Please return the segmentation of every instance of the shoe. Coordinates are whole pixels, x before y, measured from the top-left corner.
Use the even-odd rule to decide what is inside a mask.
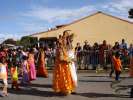
[[[130,95],[130,98],[133,98],[133,95]]]
[[[76,94],[76,92],[72,92],[71,94]]]

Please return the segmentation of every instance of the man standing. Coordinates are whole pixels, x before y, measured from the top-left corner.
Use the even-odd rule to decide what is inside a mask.
[[[90,51],[91,49],[89,45],[87,39],[84,43],[86,44],[83,46],[83,53],[84,59],[84,63],[85,69],[84,67],[85,70],[89,68],[88,67],[90,63]]]
[[[82,46],[81,48],[80,43],[77,43],[77,46],[75,47],[75,51],[77,62],[79,69],[81,69],[82,56]]]
[[[100,65],[105,69],[107,69],[106,62],[106,58],[108,47],[106,40],[105,39],[101,45],[100,44],[99,53],[99,57]]]
[[[127,42],[126,44],[125,39],[122,39],[122,43],[120,44],[120,48],[123,49],[127,49]]]

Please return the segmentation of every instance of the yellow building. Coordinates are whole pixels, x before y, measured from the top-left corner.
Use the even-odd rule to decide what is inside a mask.
[[[74,44],[74,46],[77,42],[81,42],[79,43],[83,44],[85,40],[88,40],[88,43],[92,45],[95,42],[102,43],[103,40],[108,40],[106,41],[110,44],[114,44],[115,41],[119,41],[120,42],[123,37],[128,43],[133,43],[133,23],[119,18],[115,17],[111,15],[106,14],[102,12],[98,12],[96,13],[81,19],[73,22],[64,26],[60,27],[56,29],[51,30],[44,32],[42,32],[30,35],[33,37],[43,38],[47,39],[54,38],[58,38],[59,34],[63,33],[64,30],[72,30],[73,33],[75,33]]]

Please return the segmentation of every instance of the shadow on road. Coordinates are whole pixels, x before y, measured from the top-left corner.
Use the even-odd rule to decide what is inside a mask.
[[[52,88],[52,85],[48,84],[37,84],[33,83],[29,86],[34,87],[48,88]]]
[[[133,85],[118,85],[118,87],[122,87],[125,88],[123,87],[128,88],[133,88]]]
[[[115,90],[116,92],[125,91],[129,89],[133,88],[133,85],[117,85],[117,88]]]
[[[81,76],[84,77],[109,77],[107,75],[105,76]]]
[[[96,76],[90,76],[92,75],[88,76],[81,76],[84,77],[88,77],[92,78],[90,77],[94,78],[92,77],[96,78],[101,77],[99,78],[104,77],[102,78],[106,77],[110,77],[108,75],[104,75],[98,76],[94,75]],[[122,76],[120,77],[123,79],[127,78],[130,79],[130,77]]]
[[[111,82],[113,81],[101,80],[79,80],[79,82]]]
[[[97,93],[78,93],[74,95],[78,95],[90,98],[95,98],[104,97],[102,98],[108,97],[112,97],[110,98],[114,97],[117,98],[115,97],[120,98],[129,98],[129,96],[127,95],[121,95],[111,94]]]
[[[25,89],[27,90],[23,89],[19,90],[20,91],[13,90],[9,88],[8,91],[8,92],[12,94],[23,95],[28,95],[35,96],[48,97],[62,97],[65,96],[60,94],[54,93],[54,91],[42,91],[35,88]]]

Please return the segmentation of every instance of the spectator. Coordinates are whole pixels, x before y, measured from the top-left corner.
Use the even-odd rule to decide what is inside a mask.
[[[99,54],[100,66],[101,64],[103,68],[106,69],[107,69],[107,66],[105,66],[106,62],[106,55],[108,48],[108,46],[106,40],[104,40],[102,44],[100,46],[99,50]]]
[[[84,58],[83,58],[84,60],[84,64],[85,68],[84,67],[85,70],[88,69],[90,62],[90,55],[89,54],[91,49],[90,44],[89,46],[87,39],[84,43],[86,44],[83,46],[83,52]]]
[[[120,46],[121,49],[127,49],[127,42],[126,44],[125,39],[122,39],[122,42]]]
[[[120,47],[119,42],[115,42],[115,44],[112,49],[111,52],[112,50],[112,56],[110,60],[111,60],[111,70],[109,74],[109,77],[112,77],[112,75],[114,72],[114,70],[113,59],[112,60],[113,56],[117,53],[115,52],[119,52],[120,54]]]
[[[126,68],[126,66],[128,63],[128,50],[126,48],[122,48],[124,49],[121,49],[121,57],[122,63],[124,68]]]
[[[93,69],[96,69],[96,67],[99,63],[99,53],[98,55],[99,50],[99,46],[97,42],[95,42],[92,48],[91,57],[91,64],[93,65]]]
[[[115,44],[112,49],[113,49],[114,53],[117,52],[119,52],[120,48],[119,42],[115,42]]]
[[[77,59],[77,63],[80,70],[81,69],[82,57],[82,46],[81,48],[80,43],[77,43],[77,46],[75,48],[75,54]]]

